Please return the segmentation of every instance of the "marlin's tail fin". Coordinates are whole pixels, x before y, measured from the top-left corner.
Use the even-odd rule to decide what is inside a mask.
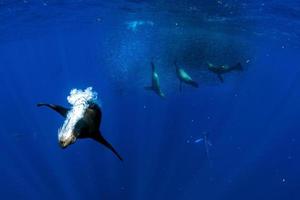
[[[241,63],[236,64],[234,67],[233,65],[233,69],[237,70],[238,71],[243,71],[243,67],[242,67]]]
[[[103,136],[100,134],[96,134],[99,135],[95,138],[94,139],[109,149],[117,156],[119,160],[123,161],[123,159],[120,155],[107,140],[105,140]]]

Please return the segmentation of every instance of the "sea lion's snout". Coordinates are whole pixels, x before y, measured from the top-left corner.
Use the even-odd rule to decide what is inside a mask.
[[[64,149],[69,145],[67,143],[63,141],[59,141],[59,146],[63,149]]]
[[[59,146],[63,149],[64,149],[75,142],[76,141],[76,137],[73,135],[67,138],[61,138],[59,141]]]

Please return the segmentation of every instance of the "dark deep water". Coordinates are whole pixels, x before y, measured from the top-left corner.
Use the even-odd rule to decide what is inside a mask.
[[[299,63],[300,49],[300,2],[277,0],[270,1],[226,0],[217,1],[207,0],[198,1],[186,0],[182,1],[114,0],[109,2],[92,0],[0,0],[0,83],[1,87],[0,110],[1,125],[0,130],[0,199],[94,199],[117,200],[196,200],[200,199],[217,200],[246,200],[261,199],[280,200],[285,199],[300,200],[300,67]],[[36,108],[36,103],[41,101],[68,106],[66,98],[72,88],[84,89],[90,85],[97,91],[102,103],[103,117],[101,128],[104,135],[126,160],[122,163],[109,151],[92,140],[80,140],[63,151],[58,145],[57,132],[64,119],[49,109]],[[244,72],[234,72],[224,75],[225,83],[220,83],[216,75],[207,70],[207,62],[230,65],[240,62],[244,68]],[[150,83],[150,60],[155,62],[166,98],[162,99],[152,92],[143,89]],[[179,84],[175,74],[174,59],[200,84],[198,90],[185,84],[179,93]],[[205,145],[203,138],[205,132],[211,145]]]

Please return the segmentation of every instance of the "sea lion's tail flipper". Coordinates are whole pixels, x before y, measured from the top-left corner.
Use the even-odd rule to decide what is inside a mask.
[[[63,107],[58,105],[43,103],[38,103],[37,105],[38,107],[45,106],[50,108],[62,115],[64,117],[66,117],[69,110],[69,109]]]
[[[221,74],[218,74],[219,81],[220,80],[223,84],[224,80]]]
[[[196,88],[200,87],[199,86],[199,84],[195,81],[192,80],[190,83],[190,85],[191,85]]]
[[[239,71],[243,71],[243,67],[242,67],[241,63],[237,63],[234,67],[233,65],[233,69]]]
[[[119,160],[123,161],[123,159],[119,154],[108,141],[105,140],[103,136],[99,133],[98,133],[96,137],[95,139],[94,137],[94,139],[109,149],[119,158]]]

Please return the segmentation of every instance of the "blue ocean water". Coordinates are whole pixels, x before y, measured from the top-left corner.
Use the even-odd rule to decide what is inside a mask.
[[[300,67],[299,63],[300,49],[300,2],[295,0],[250,1],[246,0],[153,0],[115,0],[109,1],[91,0],[0,0],[0,83],[1,87],[0,110],[1,125],[0,130],[0,199],[94,199],[117,200],[195,200],[202,199],[213,200],[300,199],[300,122]],[[68,106],[67,97],[73,88],[84,89],[90,86],[98,93],[103,113],[101,128],[104,137],[109,140],[125,160],[120,161],[105,147],[89,139],[79,140],[64,150],[58,146],[58,129],[62,126],[64,119],[52,110],[35,107],[38,102],[45,102]],[[207,67],[207,61],[219,66],[241,63],[244,71],[225,74],[223,84]],[[165,98],[161,98],[153,92],[143,89],[151,83],[151,61],[155,64]],[[181,92],[175,69],[174,60],[199,84],[199,89],[183,84]]]

